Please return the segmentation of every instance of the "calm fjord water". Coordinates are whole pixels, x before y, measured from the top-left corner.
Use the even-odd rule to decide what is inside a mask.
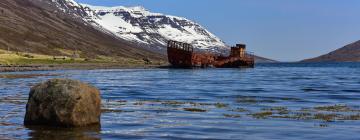
[[[267,64],[259,65],[253,69],[195,69],[191,70],[171,69],[134,69],[112,70],[76,70],[10,73],[13,74],[60,74],[60,76],[39,77],[16,79],[0,79],[0,139],[30,139],[34,138],[55,139],[86,139],[90,138],[107,139],[248,139],[252,140],[265,139],[360,139],[360,86],[360,63],[325,63],[323,64]],[[103,99],[101,123],[101,128],[62,129],[38,127],[30,128],[23,127],[23,121],[29,88],[35,84],[51,78],[68,78],[77,79],[92,84],[101,90]]]

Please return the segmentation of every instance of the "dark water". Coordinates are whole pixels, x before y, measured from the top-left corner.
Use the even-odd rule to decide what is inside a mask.
[[[58,76],[51,76],[15,79],[0,79],[0,139],[35,139],[39,138],[50,139],[183,139],[247,139],[251,140],[264,139],[360,139],[360,71],[360,63],[347,63],[343,64],[329,63],[322,64],[267,64],[259,65],[254,69],[197,69],[191,70],[169,69],[137,69],[115,70],[88,70],[84,71],[78,70],[11,73],[15,74],[62,74]],[[23,126],[23,121],[29,88],[39,82],[52,78],[68,78],[77,79],[94,85],[102,91],[102,108],[101,127],[70,129],[64,129],[37,127],[27,128]]]

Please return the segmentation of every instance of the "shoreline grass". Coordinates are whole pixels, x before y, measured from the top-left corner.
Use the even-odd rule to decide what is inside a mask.
[[[93,68],[103,68],[105,64],[105,66],[110,67],[110,66],[117,67],[127,67],[148,66],[155,65],[159,66],[163,66],[166,62],[158,60],[151,63],[136,59],[120,57],[113,57],[100,55],[94,56],[94,58],[74,57],[71,57],[71,52],[67,50],[61,50],[61,52],[66,52],[66,54],[63,53],[58,56],[55,56],[39,54],[19,52],[14,52],[2,50],[0,48],[0,66],[45,66],[50,67],[57,66],[76,67],[75,65],[87,65]]]

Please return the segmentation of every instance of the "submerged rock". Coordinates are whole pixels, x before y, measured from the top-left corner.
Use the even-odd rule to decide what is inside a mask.
[[[24,121],[24,125],[47,125],[52,126],[71,127],[75,127],[93,125],[100,124],[101,106],[101,99],[99,90],[94,87],[87,84],[81,83],[80,81],[65,79],[53,79],[37,85],[32,88],[29,94],[28,102],[26,108],[26,113]]]

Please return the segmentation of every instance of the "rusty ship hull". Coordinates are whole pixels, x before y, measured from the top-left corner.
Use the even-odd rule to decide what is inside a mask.
[[[193,47],[189,44],[175,41],[169,41],[168,44],[167,48],[168,60],[172,67],[179,68],[189,68],[200,67],[204,68],[208,67],[223,68],[229,68],[250,67],[254,67],[254,59],[253,55],[251,55],[245,52],[245,46],[243,45],[238,45],[237,47],[233,47],[232,46],[230,55],[226,57],[217,55],[210,53],[199,52],[195,52]]]

